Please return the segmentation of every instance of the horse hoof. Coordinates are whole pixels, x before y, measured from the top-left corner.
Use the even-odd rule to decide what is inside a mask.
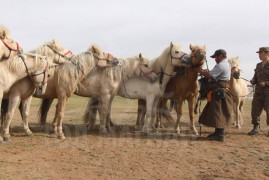
[[[58,138],[59,139],[63,139],[61,140],[65,139],[65,137],[63,133],[59,133]]]
[[[3,140],[6,141],[11,141],[11,136],[10,135],[8,136],[3,136]]]
[[[3,144],[4,142],[2,137],[0,135],[0,144]]]
[[[181,134],[180,131],[181,130],[175,130],[176,135],[177,134]]]
[[[238,129],[241,129],[241,126],[239,125],[234,126]]]
[[[31,137],[35,135],[31,132],[33,131],[27,130],[26,132],[27,136]]]

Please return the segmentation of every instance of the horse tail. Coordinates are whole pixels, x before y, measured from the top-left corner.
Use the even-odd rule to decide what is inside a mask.
[[[47,116],[48,112],[53,101],[53,99],[42,99],[42,102],[39,109],[39,121],[40,125],[44,125],[46,124]]]
[[[7,111],[8,113],[8,108],[9,100],[7,99],[2,99],[1,110],[1,126],[3,126],[4,120],[5,122]]]
[[[171,113],[168,108],[167,103],[168,99],[161,99],[158,106],[157,113],[157,123],[161,123],[162,119],[164,119],[169,122],[173,122],[172,114]]]
[[[100,99],[98,98],[89,98],[87,104],[83,117],[84,123],[86,124],[90,122],[91,123],[95,122],[97,114],[97,111],[100,104]]]

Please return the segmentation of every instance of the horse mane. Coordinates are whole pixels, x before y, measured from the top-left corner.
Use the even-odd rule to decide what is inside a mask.
[[[182,46],[178,44],[172,44],[171,42],[170,46],[166,47],[161,54],[157,57],[151,60],[149,64],[150,64],[150,67],[154,67],[155,70],[158,66],[158,65],[156,64],[160,64],[159,67],[161,67],[165,68],[165,66],[170,62],[166,62],[168,61],[166,60],[170,58],[170,54],[171,46],[175,47],[180,50],[182,49]],[[161,70],[162,69],[158,70],[161,71]],[[164,70],[163,68],[162,70]]]
[[[88,49],[88,51],[95,53],[100,55],[100,54],[104,53],[103,52],[100,47],[96,44],[91,45]]]
[[[133,56],[135,57],[127,58],[128,59],[119,58],[119,62],[120,60],[122,63],[122,65],[113,66],[111,67],[107,67],[104,69],[96,66],[91,72],[91,74],[95,74],[96,73],[101,72],[108,78],[118,79],[122,79],[122,78],[126,79],[130,76],[132,72],[130,74],[131,68],[135,66],[135,62],[138,58],[137,56]]]
[[[25,68],[25,66],[20,56],[15,56],[15,57],[10,59],[7,61],[2,61],[1,64],[6,67],[7,67],[10,72],[15,73],[20,69]],[[36,58],[36,54],[25,53],[24,55],[23,53],[23,55],[25,59],[27,65],[27,58],[30,56],[32,56],[34,61],[35,61],[34,63],[35,65],[33,69],[28,69],[29,71],[27,72],[31,73],[42,66],[43,62],[38,60],[40,59]]]
[[[0,38],[2,39],[6,39],[4,38],[10,37],[10,32],[4,25],[0,24]]]

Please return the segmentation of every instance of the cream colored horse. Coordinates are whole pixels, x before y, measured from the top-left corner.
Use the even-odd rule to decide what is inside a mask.
[[[237,57],[233,57],[228,60],[231,66],[231,72],[230,87],[230,91],[233,97],[234,108],[235,116],[235,127],[239,129],[240,129],[243,121],[243,114],[242,116],[243,109],[243,105],[246,97],[249,93],[247,85],[247,82],[243,79],[240,76],[239,62],[239,58]]]
[[[1,78],[0,85],[0,100],[2,103],[3,96],[6,92],[7,93],[13,84],[27,76],[29,76],[31,79],[35,84],[35,86],[37,86],[41,83],[42,85],[45,75],[46,77],[48,66],[48,62],[46,57],[35,54],[23,54],[15,56],[15,57],[5,61],[1,61],[0,64],[0,69],[2,77],[0,77]]]
[[[0,59],[2,60],[6,60],[10,58],[12,58],[16,55],[22,52],[22,50],[19,45],[19,44],[9,37],[10,35],[9,30],[5,27],[2,25],[0,25]]]
[[[33,93],[35,92],[36,95],[39,96],[45,93],[47,82],[48,74],[39,74],[42,79],[42,86],[36,87],[35,85],[29,77],[24,78],[13,85],[10,89],[4,96],[5,101],[3,101],[2,106],[2,120],[4,125],[3,128],[4,140],[10,140],[9,127],[12,119],[16,108],[19,101],[21,98],[20,111],[22,116],[23,124],[24,129],[28,135],[33,135],[29,127],[27,118],[29,114],[30,109],[30,105]],[[39,47],[35,50],[30,52],[34,54],[39,54],[47,57],[47,58],[50,63],[50,67],[49,72],[54,70],[55,63],[57,64],[69,61],[69,60],[73,55],[69,52],[71,51],[64,49],[57,41],[53,40]]]
[[[158,100],[162,95],[167,83],[173,74],[174,67],[180,66],[184,66],[184,62],[188,62],[190,56],[185,53],[181,51],[181,45],[170,43],[170,46],[163,51],[160,56],[156,58],[149,62],[149,68],[152,68],[154,72],[155,72],[159,75],[158,82],[151,84],[151,83],[140,78],[133,78],[129,79],[122,85],[118,95],[129,98],[139,99],[139,105],[141,104],[145,107],[147,107],[146,112],[146,123],[144,123],[143,130],[144,132],[148,132],[151,129],[156,129],[153,125],[155,121],[156,109]],[[85,116],[86,120],[89,124],[88,128],[92,128],[96,118],[94,114],[95,108],[91,107],[91,103],[89,101]],[[141,127],[140,119],[145,116],[144,115],[141,108],[138,108],[138,116],[137,125],[140,130]],[[92,105],[96,106],[100,103],[94,100]],[[107,122],[111,119],[109,115]]]
[[[48,85],[47,90],[45,94],[38,97],[46,99],[45,101],[51,103],[56,97],[58,100],[56,107],[56,113],[52,124],[54,128],[54,132],[57,137],[61,139],[65,138],[64,134],[62,130],[62,122],[64,117],[64,113],[65,105],[67,100],[77,89],[78,83],[88,77],[89,72],[97,66],[99,67],[103,67],[102,70],[106,69],[106,67],[111,67],[115,61],[115,58],[110,56],[110,54],[104,53],[102,51],[97,45],[93,45],[90,49],[75,56],[70,63],[66,63],[59,65],[51,75],[48,81]],[[90,87],[94,87],[95,83],[87,85]],[[96,80],[100,83],[100,78]],[[43,109],[41,107],[41,115]]]
[[[145,99],[147,108],[146,116],[146,120],[143,127],[143,133],[147,133],[151,130],[156,130],[155,125],[156,114],[156,110],[159,98],[161,97],[161,93],[160,86],[157,75],[152,69],[145,66],[139,66],[139,73],[129,78],[125,81],[123,81],[117,94],[119,96],[131,99]],[[95,123],[96,119],[97,111],[100,106],[99,98],[90,98],[89,99],[85,116],[85,119],[88,123],[88,128],[93,130]],[[112,120],[110,116],[108,121]]]

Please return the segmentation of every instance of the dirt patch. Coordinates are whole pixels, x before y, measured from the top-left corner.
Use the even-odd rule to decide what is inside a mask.
[[[109,136],[99,136],[98,131],[98,124],[94,131],[89,133],[86,126],[82,122],[80,118],[83,114],[83,110],[85,99],[75,97],[67,102],[72,104],[76,103],[81,105],[77,107],[67,107],[64,125],[64,131],[67,137],[64,141],[56,139],[50,134],[51,130],[50,124],[47,124],[45,133],[41,131],[37,123],[36,113],[38,107],[38,103],[33,103],[30,119],[30,125],[34,133],[34,137],[27,137],[20,125],[19,113],[17,111],[12,124],[12,140],[0,145],[1,154],[0,159],[0,179],[75,179],[171,179],[269,179],[269,138],[262,134],[252,137],[246,135],[251,129],[249,110],[250,107],[245,108],[245,122],[241,130],[230,128],[224,143],[206,141],[205,137],[214,129],[202,127],[202,136],[196,136],[189,134],[188,127],[188,118],[187,111],[184,112],[182,123],[182,135],[176,135],[173,131],[174,124],[166,124],[166,128],[162,129],[159,133],[144,135],[134,129],[136,117],[135,111],[136,105],[136,101],[117,100],[115,106],[113,103],[113,121],[116,125],[114,128],[115,133]],[[263,122],[261,128],[265,131],[266,129],[264,113],[261,118]],[[54,114],[54,107],[49,115],[50,123]],[[123,104],[128,104],[128,109],[121,110]]]

